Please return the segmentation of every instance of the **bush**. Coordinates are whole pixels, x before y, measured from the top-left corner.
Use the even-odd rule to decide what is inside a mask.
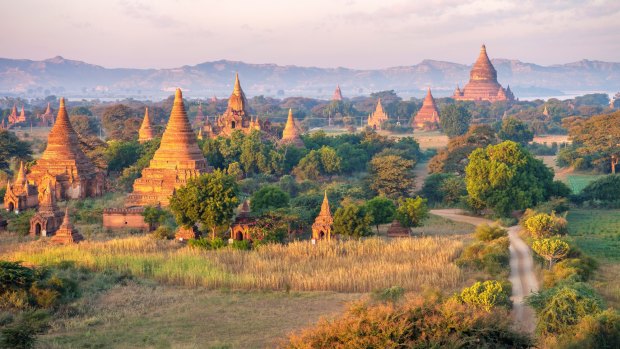
[[[572,326],[578,324],[585,316],[598,314],[601,310],[604,303],[589,285],[582,283],[567,283],[534,294],[526,298],[526,302],[533,307],[537,315],[538,322],[537,327],[538,331],[543,334],[562,334],[572,330]]]
[[[405,293],[405,288],[398,286],[393,286],[391,287],[373,292],[373,298],[376,300],[386,302],[390,302],[394,303],[402,299]]]
[[[534,209],[534,211],[541,213],[551,214],[555,212],[556,214],[560,214],[568,211],[570,207],[568,199],[565,197],[551,197],[548,201],[538,204]]]
[[[585,316],[575,327],[573,331],[564,340],[560,340],[561,347],[568,349],[592,348],[607,349],[620,348],[620,316],[616,310],[609,309],[598,314]]]
[[[567,223],[565,219],[561,217],[557,217],[554,213],[550,214],[542,213],[538,213],[524,220],[524,227],[529,232],[532,237],[537,239],[546,238],[557,235],[563,235],[567,233]]]
[[[585,202],[587,201],[592,202],[598,206],[611,208],[616,206],[618,199],[620,196],[620,175],[609,175],[591,182],[581,191],[577,198],[578,202]]]
[[[460,300],[465,303],[471,305],[481,308],[488,312],[496,306],[503,306],[510,308],[512,304],[510,300],[511,289],[510,284],[501,282],[494,280],[482,282],[477,282],[473,285],[467,288],[463,289],[459,297]]]
[[[7,227],[8,231],[16,233],[22,236],[25,236],[29,234],[30,225],[30,221],[35,212],[34,210],[28,210],[20,212],[19,214],[12,214],[8,222],[8,226]]]
[[[503,237],[489,242],[477,242],[464,249],[460,257],[456,260],[456,264],[461,267],[468,267],[485,271],[491,275],[498,276],[507,273],[510,258],[509,249],[509,240],[507,237]]]
[[[503,237],[507,237],[507,230],[498,225],[494,225],[482,224],[477,227],[475,231],[475,236],[477,240],[484,241],[491,241]]]
[[[167,226],[159,226],[158,228],[151,233],[151,236],[156,239],[163,240],[171,240],[175,238],[175,231],[171,228]]]
[[[216,250],[222,248],[226,246],[226,242],[221,238],[217,237],[212,239],[203,237],[198,239],[190,239],[187,245],[193,248],[198,248],[210,250]]]
[[[569,258],[561,261],[556,264],[549,270],[545,270],[543,273],[543,281],[545,288],[551,288],[564,281],[577,282],[585,281],[589,280],[597,266],[596,261],[588,257],[584,256],[581,258]]]
[[[250,250],[252,246],[248,240],[244,240],[240,241],[236,240],[230,245],[233,249],[242,250]]]
[[[41,311],[30,311],[22,314],[18,320],[13,323],[6,326],[0,330],[0,347],[5,348],[27,349],[34,347],[36,340],[36,335],[45,331],[48,326],[48,313]]]

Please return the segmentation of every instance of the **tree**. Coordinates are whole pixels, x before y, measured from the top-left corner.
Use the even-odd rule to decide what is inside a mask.
[[[146,223],[148,223],[152,228],[158,225],[165,224],[171,217],[170,212],[157,206],[146,206],[142,214]]]
[[[569,137],[576,146],[574,160],[586,161],[599,169],[603,171],[615,173],[615,160],[620,154],[620,111],[612,113],[594,116],[590,118],[568,118],[563,121],[563,126],[568,129]]]
[[[528,218],[523,222],[526,229],[533,237],[538,239],[543,238],[547,238],[555,235],[566,234],[566,227],[567,223],[565,219],[560,217],[556,217],[555,213],[549,214],[543,213],[539,213]]]
[[[443,202],[449,205],[458,203],[461,199],[462,196],[466,195],[466,189],[464,181],[461,177],[454,176],[445,179],[441,184],[440,187],[441,194],[443,195]]]
[[[215,170],[214,172],[202,175],[189,181],[186,186],[178,189],[170,199],[170,208],[174,214],[178,224],[187,227],[191,227],[197,223],[201,223],[211,229],[213,239],[214,238],[216,229],[219,227],[229,223],[233,215],[234,210],[238,204],[238,187],[235,180],[232,176],[226,175],[222,170]]]
[[[250,202],[252,211],[260,215],[267,211],[276,209],[281,208],[288,207],[290,198],[289,195],[277,186],[273,185],[269,185],[263,187],[254,193],[251,198]]]
[[[452,105],[447,105],[442,108],[440,114],[440,124],[443,132],[451,138],[457,136],[461,135],[466,133],[469,127],[471,120],[471,115],[467,109],[464,106],[451,104]]]
[[[422,225],[422,223],[428,216],[429,211],[427,205],[427,200],[422,198],[418,196],[418,197],[404,199],[400,199],[398,207],[396,211],[396,218],[402,226],[407,227],[418,227]]]
[[[103,113],[102,120],[102,125],[106,133],[107,139],[118,140],[123,140],[125,141],[137,139],[137,136],[142,120],[138,115],[136,111],[125,105],[121,104],[117,104],[106,108]]]
[[[10,167],[10,160],[15,159],[26,161],[30,161],[32,158],[32,152],[30,143],[21,140],[12,132],[6,130],[0,129],[0,170],[8,170]]]
[[[408,160],[396,155],[387,155],[385,156],[377,156],[373,157],[369,165],[370,185],[371,189],[381,195],[395,199],[401,196],[408,196],[413,192],[415,184],[413,170],[415,163],[413,160]]]
[[[85,137],[96,137],[98,133],[99,129],[99,124],[95,118],[84,115],[70,115],[70,121],[74,129],[80,136]]]
[[[498,215],[507,216],[513,211],[532,207],[548,198],[551,193],[550,189],[553,185],[553,173],[540,160],[536,159],[518,144],[511,141],[505,141],[500,144],[474,150],[470,156],[470,161],[466,168],[466,185],[470,203],[476,209],[492,208]]]
[[[372,222],[372,217],[367,212],[364,206],[353,204],[349,204],[337,209],[334,215],[333,232],[337,235],[349,236],[358,238],[372,235],[370,225]]]
[[[461,175],[465,173],[465,168],[469,160],[468,158],[472,151],[478,148],[499,143],[494,130],[489,125],[474,125],[469,129],[467,133],[461,136],[451,138],[448,144],[448,147],[441,150],[429,161],[429,169],[431,173],[457,173]]]
[[[319,152],[322,168],[322,173],[329,176],[339,173],[341,169],[341,160],[334,149],[330,147],[324,146],[319,150]]]
[[[501,128],[498,134],[499,138],[503,140],[508,140],[516,142],[524,145],[528,143],[533,140],[533,133],[525,123],[514,117],[508,117],[503,120]]]
[[[539,255],[545,259],[549,261],[549,270],[552,268],[555,262],[567,256],[569,249],[569,245],[565,242],[559,239],[553,238],[547,238],[543,239],[535,240],[532,244],[532,249]]]
[[[136,141],[110,141],[104,155],[108,165],[108,170],[113,171],[120,171],[136,163],[136,161],[140,158],[141,152],[140,144]]]
[[[488,280],[490,281],[478,282],[467,288],[463,289],[460,295],[460,299],[465,303],[479,307],[489,312],[496,306],[501,306],[510,307],[511,303],[510,298],[511,289],[500,282],[495,280]]]
[[[379,232],[379,224],[385,224],[391,222],[394,216],[396,209],[396,207],[393,201],[385,197],[378,196],[366,202],[366,208],[368,212],[372,217],[372,224],[376,225],[377,235]]]

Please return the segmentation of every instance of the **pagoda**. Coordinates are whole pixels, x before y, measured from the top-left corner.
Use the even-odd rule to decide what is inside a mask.
[[[28,183],[26,173],[23,162],[20,162],[20,167],[12,186],[8,181],[4,201],[4,206],[7,211],[18,213],[27,209],[37,207],[38,203],[38,196],[36,187]]]
[[[491,102],[502,101],[514,101],[514,96],[509,86],[505,89],[497,82],[497,73],[488,57],[485,45],[482,45],[478,59],[474,64],[470,73],[470,81],[462,90],[457,86],[453,97],[455,100],[468,101],[487,101]]]
[[[439,112],[434,99],[432,95],[430,87],[429,87],[425,98],[423,102],[422,106],[415,116],[413,125],[415,129],[433,130],[437,129],[440,121],[439,116]]]
[[[334,92],[332,97],[332,101],[342,101],[343,99],[342,93],[339,85],[338,84]]]
[[[256,220],[250,214],[250,208],[246,199],[243,203],[230,229],[230,239],[239,241],[246,240],[252,240],[252,236],[251,234],[256,224]]]
[[[292,109],[289,109],[288,117],[283,131],[283,135],[280,144],[287,145],[293,145],[302,148],[305,146],[304,143],[300,137],[299,132],[296,126],[292,111]]]
[[[102,195],[104,187],[104,176],[84,153],[79,146],[78,136],[71,124],[65,106],[65,99],[61,98],[58,112],[55,123],[50,132],[46,149],[31,170],[28,181],[42,188],[50,184],[58,200],[69,199],[81,199],[87,197],[96,197]]]
[[[47,107],[44,113],[37,116],[39,120],[39,125],[43,127],[45,127],[50,126],[54,124],[54,116],[51,109],[50,104],[48,101]]]
[[[155,136],[155,130],[153,129],[149,115],[148,107],[145,108],[145,113],[141,126],[139,130],[139,135],[138,140],[140,143],[144,143],[151,140],[156,137]]]
[[[20,114],[18,116],[16,105],[14,105],[8,117],[9,124],[15,124],[23,122],[26,122],[25,110],[23,104],[22,106]]]
[[[368,116],[367,125],[373,129],[376,130],[380,130],[381,128],[382,123],[386,122],[389,118],[387,113],[384,110],[381,103],[380,97],[377,103],[375,111],[370,115]]]
[[[77,243],[83,240],[83,236],[77,231],[70,221],[68,212],[68,208],[66,208],[64,217],[62,223],[59,228],[51,239],[52,243],[65,244]]]
[[[56,198],[52,188],[48,185],[47,187],[43,188],[39,194],[39,207],[37,213],[34,214],[30,221],[30,236],[48,236],[58,230],[63,220],[63,213],[57,209]]]
[[[325,193],[320,212],[312,226],[312,240],[316,241],[319,240],[331,240],[332,235],[333,223],[334,221],[331,212],[328,199],[326,192]]]
[[[236,74],[234,88],[232,93],[228,100],[228,105],[225,111],[217,120],[216,124],[210,125],[205,131],[212,137],[219,135],[227,137],[231,135],[236,130],[240,130],[244,133],[248,134],[255,130],[260,130],[261,128],[257,118],[253,119],[250,115],[247,109],[248,103],[244,93],[241,87],[238,74]]]
[[[135,206],[157,205],[168,206],[170,198],[177,188],[185,186],[189,180],[197,177],[210,170],[202,152],[198,146],[196,136],[189,121],[183,101],[181,89],[177,89],[169,120],[165,131],[162,137],[160,146],[147,168],[142,171],[142,177],[137,179],[133,185],[133,192],[129,194],[126,206],[130,207]]]
[[[198,110],[197,108],[197,113],[194,120],[194,125],[199,126],[200,126],[204,123],[205,117],[203,113],[202,103],[199,103]]]

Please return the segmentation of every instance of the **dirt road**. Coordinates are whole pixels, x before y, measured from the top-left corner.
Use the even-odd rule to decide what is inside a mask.
[[[519,225],[508,228],[508,232],[510,243],[510,274],[509,279],[512,284],[512,293],[513,309],[512,313],[516,329],[530,333],[533,333],[535,328],[535,315],[532,309],[523,303],[525,296],[538,291],[538,283],[533,270],[533,260],[531,252],[528,246],[518,235],[520,229]],[[463,215],[461,210],[455,209],[443,209],[441,210],[431,210],[431,213],[455,221],[468,223],[473,225],[488,224],[493,223],[491,220]]]

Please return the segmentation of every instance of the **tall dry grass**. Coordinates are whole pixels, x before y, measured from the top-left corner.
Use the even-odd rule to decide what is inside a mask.
[[[211,251],[193,249],[171,242],[155,240],[148,237],[132,237],[101,242],[84,242],[77,245],[55,246],[40,242],[20,246],[16,251],[5,253],[0,258],[22,261],[37,265],[47,265],[65,261],[72,261],[81,266],[100,271],[110,269],[175,285],[200,286],[214,289],[221,288],[252,290],[275,290],[365,292],[397,285],[411,291],[421,290],[428,287],[446,289],[456,288],[463,279],[462,271],[453,263],[464,245],[459,241],[440,237],[401,239],[388,241],[376,238],[366,239],[361,241],[323,242],[313,245],[307,241],[297,242],[286,245],[266,245],[251,251],[244,251],[227,248]]]

